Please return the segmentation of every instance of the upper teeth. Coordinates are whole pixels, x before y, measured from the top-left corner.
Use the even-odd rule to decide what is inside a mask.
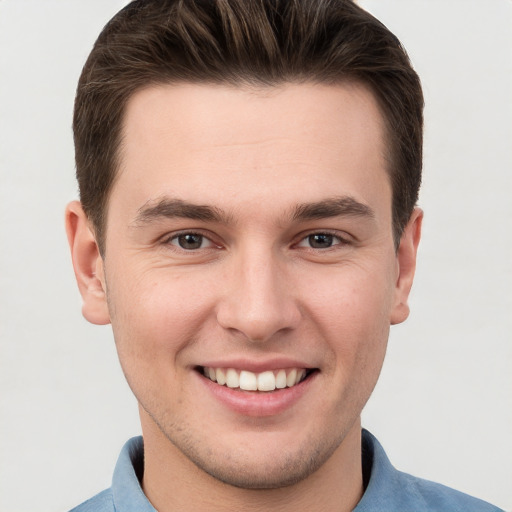
[[[291,387],[302,381],[306,375],[306,370],[302,368],[283,369],[270,371],[266,371],[259,373],[255,373],[245,370],[238,370],[231,368],[218,368],[204,367],[203,370],[204,375],[213,381],[231,388],[238,388],[249,391],[272,391],[276,389],[282,389],[286,387]]]

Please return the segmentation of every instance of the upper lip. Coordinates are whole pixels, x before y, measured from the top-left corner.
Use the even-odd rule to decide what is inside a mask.
[[[258,360],[243,358],[223,359],[209,360],[201,363],[197,366],[213,368],[232,368],[240,370],[244,370],[256,373],[281,369],[296,368],[313,369],[314,367],[302,361],[285,357],[280,357],[264,360]]]

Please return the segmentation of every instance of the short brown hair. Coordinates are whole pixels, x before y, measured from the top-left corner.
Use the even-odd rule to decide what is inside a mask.
[[[423,118],[423,97],[419,79],[398,39],[380,22],[350,0],[135,0],[113,17],[100,34],[82,71],[77,90],[73,123],[76,157],[76,169],[82,205],[95,230],[99,247],[103,252],[109,194],[116,176],[124,110],[128,100],[136,91],[153,84],[184,82],[268,86],[289,82],[311,82],[333,84],[346,80],[356,80],[369,86],[379,102],[387,127],[387,141],[390,179],[393,193],[392,212],[396,245],[417,201],[421,179]]]

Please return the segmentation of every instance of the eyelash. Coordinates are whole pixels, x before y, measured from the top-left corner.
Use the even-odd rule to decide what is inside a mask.
[[[328,250],[334,250],[338,246],[346,246],[350,244],[349,240],[339,235],[339,233],[327,230],[325,231],[317,231],[311,232],[302,237],[299,241],[295,246],[300,246],[301,243],[308,240],[310,238],[316,236],[327,236],[338,241],[334,243],[328,247],[324,248],[306,247],[304,248],[315,251],[318,250],[324,252]]]
[[[220,247],[220,246],[212,241],[210,237],[199,231],[181,231],[183,232],[176,233],[169,236],[164,239],[164,244],[174,246],[178,251],[180,250],[184,252],[191,253],[196,251],[200,249],[209,249],[212,247],[205,247],[207,248],[200,247],[196,249],[187,249],[171,243],[176,240],[177,241],[180,237],[189,236],[194,236],[201,237],[201,245],[205,240],[208,241],[211,246],[215,246]]]
[[[217,244],[207,235],[199,231],[183,231],[181,232],[172,234],[171,236],[167,236],[163,241],[165,245],[170,246],[175,250],[187,253],[192,253],[201,249],[205,250],[210,249],[213,247],[220,248],[222,245]],[[345,246],[350,245],[351,242],[337,233],[327,230],[323,230],[321,231],[314,231],[301,236],[298,242],[293,244],[294,247],[302,247],[307,250],[325,252],[329,250],[335,250],[337,246]],[[201,246],[205,240],[209,242],[210,246],[208,247],[200,247],[189,249],[179,246],[179,241],[176,245],[171,242],[176,241],[183,236],[194,236],[201,237]],[[300,244],[307,242],[308,239],[315,236],[326,236],[330,237],[337,242],[327,247],[320,248],[322,247],[301,246]]]

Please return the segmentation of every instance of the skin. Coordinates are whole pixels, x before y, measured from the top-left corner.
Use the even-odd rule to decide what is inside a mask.
[[[404,321],[408,315],[407,300],[413,278],[422,217],[421,210],[414,211],[396,251],[392,235],[391,190],[386,165],[384,123],[373,93],[361,85],[287,84],[279,87],[256,89],[190,84],[156,86],[137,92],[127,104],[120,170],[109,200],[105,254],[101,257],[90,225],[77,201],[67,208],[67,228],[77,280],[83,297],[83,315],[94,324],[111,323],[121,364],[139,404],[145,444],[144,492],[160,512],[171,510],[352,510],[362,495],[360,414],[375,385],[384,359],[390,325]],[[275,413],[233,411],[211,392],[212,384],[196,371],[197,365],[235,361],[238,366],[276,363],[317,369],[297,399]],[[341,208],[338,215],[318,213],[311,219],[296,214],[305,205],[331,204],[334,199],[361,205],[360,211]],[[182,203],[212,207],[217,218],[199,219],[172,215]],[[189,232],[201,235],[198,249],[182,249],[178,235]],[[314,246],[314,233],[325,243]],[[240,392],[242,403],[251,394]]]

